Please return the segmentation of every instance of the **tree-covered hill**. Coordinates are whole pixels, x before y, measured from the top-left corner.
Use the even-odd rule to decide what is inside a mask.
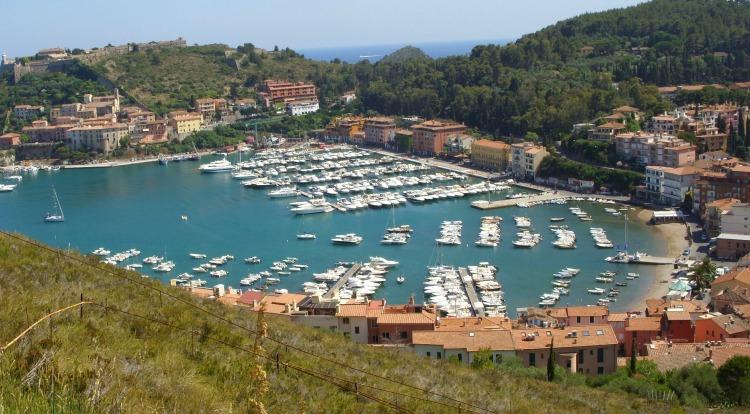
[[[405,46],[383,57],[379,62],[390,63],[402,62],[410,60],[430,60],[431,58],[419,48],[412,46]]]
[[[654,0],[634,7],[587,14],[563,21],[532,34],[527,35],[505,47],[477,47],[472,54],[473,58],[489,53],[489,58],[509,67],[530,69],[549,64],[558,65],[584,59],[590,67],[614,72],[616,80],[637,76],[646,82],[664,84],[742,80],[750,79],[750,3],[746,0]]]
[[[405,350],[361,346],[337,334],[291,324],[288,320],[266,317],[267,337],[257,342],[256,332],[263,330],[253,315],[211,301],[195,299],[188,294],[123,270],[99,264],[97,259],[37,246],[15,236],[0,235],[0,349],[43,315],[79,303],[81,293],[87,302],[80,314],[78,306],[43,321],[13,345],[0,352],[0,413],[170,412],[241,413],[261,412],[252,408],[255,402],[262,402],[268,413],[372,413],[395,412],[424,413],[458,413],[457,400],[464,401],[460,413],[512,412],[517,413],[561,412],[592,413],[666,412],[668,408],[621,393],[596,390],[564,381],[551,383],[519,373],[525,368],[489,368],[477,370],[449,361],[431,361]]]

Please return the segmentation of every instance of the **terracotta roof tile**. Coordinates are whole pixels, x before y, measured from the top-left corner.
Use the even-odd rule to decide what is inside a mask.
[[[498,330],[496,331],[460,332],[420,331],[414,331],[412,334],[412,343],[415,345],[435,345],[443,347],[445,349],[465,349],[470,352],[476,352],[483,349],[487,349],[495,351],[510,351],[514,349],[514,342],[510,332],[506,330]]]
[[[544,349],[549,347],[554,337],[554,345],[556,349],[575,348],[582,347],[612,345],[618,344],[618,340],[610,325],[588,325],[584,326],[567,327],[563,329],[547,328],[513,329],[511,333],[513,337],[513,342],[516,350]],[[575,336],[570,335],[575,331]],[[533,338],[531,341],[527,338]]]
[[[576,306],[574,307],[567,307],[567,315],[570,317],[586,316],[584,317],[593,316],[606,316],[609,312],[607,307],[601,306]]]
[[[661,331],[661,317],[635,317],[629,319],[626,327],[626,331]]]

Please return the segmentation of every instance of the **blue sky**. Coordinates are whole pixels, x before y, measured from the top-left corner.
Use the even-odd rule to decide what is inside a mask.
[[[9,56],[29,55],[44,47],[86,48],[111,44],[171,39],[181,36],[190,44],[223,43],[233,46],[246,42],[269,48],[275,45],[302,48],[472,40],[511,39],[561,20],[583,13],[636,4],[643,0],[372,0],[219,0],[205,1],[175,0],[130,0],[123,2],[103,2],[75,0],[3,0],[0,24],[0,51],[6,51]]]

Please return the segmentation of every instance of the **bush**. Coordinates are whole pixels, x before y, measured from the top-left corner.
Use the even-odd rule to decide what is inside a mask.
[[[683,404],[697,407],[712,406],[720,403],[724,400],[724,395],[717,379],[717,371],[712,365],[701,363],[688,365],[671,372],[667,375],[667,382],[669,386],[677,395]]]
[[[745,406],[750,405],[750,357],[744,356],[735,356],[730,359],[718,369],[717,374],[718,382],[723,390],[726,397],[732,403]]]

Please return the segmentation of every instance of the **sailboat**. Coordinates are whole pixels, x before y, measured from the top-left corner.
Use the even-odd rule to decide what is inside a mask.
[[[392,221],[393,227],[388,227],[385,234],[381,240],[381,244],[390,245],[402,245],[406,244],[408,240],[411,236],[410,234],[413,230],[410,225],[403,225],[397,226],[395,218],[395,206],[392,206]]]
[[[58,196],[53,185],[52,191],[53,189],[53,193],[55,200],[55,207],[57,211],[56,213],[47,213],[44,219],[45,222],[53,223],[54,222],[64,222],[64,214],[61,206],[59,200]]]

